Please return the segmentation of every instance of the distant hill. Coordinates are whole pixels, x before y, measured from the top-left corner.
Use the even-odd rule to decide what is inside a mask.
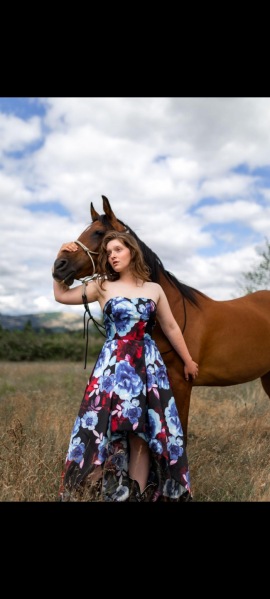
[[[14,316],[0,314],[0,325],[3,329],[12,330],[23,330],[28,323],[36,330],[45,329],[57,332],[72,331],[83,330],[83,310],[82,308],[82,315],[71,313],[54,312],[33,314]]]

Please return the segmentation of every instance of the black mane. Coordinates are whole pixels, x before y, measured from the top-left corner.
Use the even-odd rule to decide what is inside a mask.
[[[196,289],[185,284],[178,280],[173,274],[166,270],[158,256],[142,241],[130,227],[121,221],[122,220],[117,219],[119,223],[123,225],[128,231],[137,241],[143,253],[144,259],[151,271],[151,281],[159,283],[160,273],[162,272],[169,282],[173,283],[174,285],[184,297],[194,305],[198,306],[198,300],[195,294],[200,294],[201,296],[205,296],[204,294]],[[98,217],[101,223],[110,229],[110,225],[106,215],[102,215]]]

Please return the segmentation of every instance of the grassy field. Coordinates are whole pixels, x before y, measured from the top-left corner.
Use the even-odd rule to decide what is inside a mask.
[[[0,362],[0,435],[1,443],[0,466],[0,502],[53,502],[57,500],[60,479],[72,427],[79,408],[91,365],[85,371],[82,364],[77,362]],[[188,441],[188,454],[194,500],[198,502],[259,502],[270,501],[269,443],[270,439],[270,400],[263,391],[258,380],[244,385],[222,388],[201,387],[193,390],[191,402]]]

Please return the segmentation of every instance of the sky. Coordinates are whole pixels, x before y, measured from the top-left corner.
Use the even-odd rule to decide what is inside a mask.
[[[172,272],[183,282],[196,288],[215,300],[229,300],[244,294],[239,285],[242,274],[256,268],[270,231],[270,97],[0,97],[0,273],[0,314],[16,315],[49,312],[66,312],[83,313],[83,306],[65,306],[55,302],[52,287],[52,265],[62,243],[76,239],[91,222],[90,207],[92,201],[98,213],[103,213],[102,194],[107,197],[116,216],[133,230],[159,257],[167,270]],[[92,311],[98,313],[96,302]]]

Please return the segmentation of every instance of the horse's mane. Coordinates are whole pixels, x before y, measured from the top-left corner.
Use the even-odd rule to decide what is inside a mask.
[[[151,271],[151,281],[159,283],[161,273],[165,276],[167,280],[175,286],[184,297],[194,305],[198,306],[197,293],[205,298],[205,294],[196,289],[181,282],[170,272],[166,270],[162,262],[155,252],[150,249],[137,235],[131,228],[120,220],[117,219],[119,223],[123,225],[128,231],[137,241],[142,251],[144,259]],[[98,217],[104,225],[108,227],[109,222],[105,214]]]

